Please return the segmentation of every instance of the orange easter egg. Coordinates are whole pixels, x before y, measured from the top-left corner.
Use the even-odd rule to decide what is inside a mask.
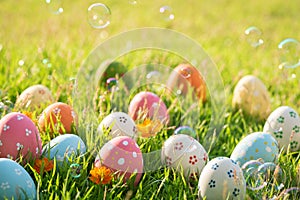
[[[66,133],[71,133],[72,131],[72,127],[73,125],[77,126],[78,122],[77,114],[75,112],[72,107],[67,104],[59,102],[50,105],[44,110],[39,119],[38,123],[41,130],[42,131],[44,131],[49,130],[51,134],[52,133],[57,131],[61,134]]]
[[[193,94],[195,94],[198,98],[204,102],[206,98],[206,84],[199,71],[193,66],[192,65],[183,63],[183,64],[178,65],[173,71],[170,76],[167,83],[168,88],[172,91],[178,92],[178,90],[180,90],[179,92],[185,96],[188,92],[189,88],[193,89]]]

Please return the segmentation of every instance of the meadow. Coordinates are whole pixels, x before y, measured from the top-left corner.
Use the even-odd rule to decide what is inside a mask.
[[[278,44],[286,38],[294,38],[300,40],[299,32],[300,28],[298,2],[294,0],[286,1],[278,0],[261,2],[256,0],[246,2],[235,0],[223,0],[201,1],[190,0],[182,1],[176,0],[150,1],[140,0],[134,5],[127,1],[107,0],[100,1],[109,7],[111,11],[111,22],[109,26],[103,29],[96,29],[88,24],[87,13],[87,8],[96,1],[80,1],[62,0],[62,6],[64,10],[61,14],[54,14],[44,1],[25,0],[16,2],[0,0],[0,100],[12,107],[21,91],[34,84],[43,84],[51,89],[56,101],[72,104],[77,97],[73,95],[74,84],[79,71],[92,51],[99,45],[115,35],[132,29],[148,27],[168,28],[188,36],[201,45],[204,50],[214,62],[223,82],[225,95],[224,104],[226,108],[222,125],[217,131],[218,135],[207,148],[210,160],[219,156],[225,156],[229,157],[237,143],[245,136],[256,131],[262,131],[265,121],[233,109],[231,103],[234,87],[240,78],[248,74],[252,74],[260,78],[266,85],[270,95],[272,110],[283,105],[290,106],[300,113],[300,93],[297,92],[300,85],[298,79],[300,75],[298,68],[292,69],[278,67],[281,62]],[[79,178],[73,178],[70,174],[68,162],[59,170],[54,170],[48,173],[40,174],[35,173],[29,165],[24,168],[30,172],[36,183],[39,199],[198,199],[197,181],[187,182],[181,174],[164,167],[144,173],[138,186],[134,187],[132,183],[123,184],[122,180],[115,180],[109,185],[97,185],[91,182],[88,178],[94,159],[92,143],[88,136],[82,136],[90,147],[88,153],[75,161],[81,164],[83,169]],[[280,155],[278,164],[282,169],[286,178],[282,182],[285,188],[278,190],[270,184],[257,192],[247,189],[247,199],[270,199],[281,194],[284,189],[298,186],[297,166],[299,162],[299,156],[297,152]],[[117,60],[123,63],[128,70],[139,64],[155,63],[173,67],[180,63],[180,58],[165,52],[153,51],[140,51],[120,56]],[[143,139],[138,140],[144,154],[160,149],[162,144],[172,133],[173,127],[163,129],[155,138]],[[210,108],[209,103],[200,108],[199,119],[194,121],[194,126],[199,138],[199,143],[203,143],[210,119]],[[257,26],[262,32],[261,37],[265,42],[256,48],[250,45],[244,32],[249,26]],[[175,18],[167,22],[159,12],[159,8],[164,5],[168,5],[172,8]],[[175,107],[171,112],[173,126],[176,126],[176,114],[185,112]],[[279,199],[298,199],[295,193],[288,196],[281,195]],[[98,117],[99,121],[111,111],[107,110]],[[49,138],[43,136],[43,143],[48,142]],[[34,114],[39,115],[43,110],[36,110]],[[172,99],[168,99],[167,105],[172,105]],[[120,101],[121,107],[126,107],[126,103]],[[110,103],[108,98],[108,108]]]

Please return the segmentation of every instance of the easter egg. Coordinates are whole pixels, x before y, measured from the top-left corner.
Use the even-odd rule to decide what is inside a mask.
[[[191,127],[187,126],[182,126],[178,127],[177,129],[175,129],[174,133],[175,135],[179,134],[183,134],[191,136],[195,138],[196,137],[196,133]]]
[[[289,145],[291,151],[295,151],[299,150],[300,146],[300,119],[298,114],[295,110],[290,107],[286,106],[281,106],[274,110],[268,117],[263,130],[264,132],[272,134],[272,135],[278,142],[280,148],[284,148],[286,150]]]
[[[199,192],[199,196],[208,200],[212,200],[219,199],[217,200],[226,199],[245,199],[246,195],[246,183],[241,169],[237,163],[230,159],[226,157],[217,157],[207,163],[202,172],[200,176],[198,186]]]
[[[77,127],[78,121],[77,115],[75,112],[72,107],[64,103],[58,102],[57,102],[48,106],[43,112],[40,117],[38,122],[39,126],[42,131],[50,131],[50,134],[57,131],[61,134],[66,133],[70,133],[72,132],[72,128],[73,126]]]
[[[46,86],[42,85],[33,85],[24,90],[17,99],[16,103],[16,107],[24,109],[28,109],[27,108],[31,110],[38,108],[49,103],[52,103],[54,100],[51,92]]]
[[[256,132],[248,135],[240,141],[234,149],[232,153],[230,158],[235,161],[241,166],[248,161],[257,159],[261,159],[265,162],[272,162],[276,160],[278,156],[279,151],[278,144],[274,137],[270,134],[262,132]]]
[[[0,121],[0,157],[5,158],[17,159],[21,154],[24,160],[28,160],[33,159],[39,156],[41,152],[41,141],[39,133],[37,128],[30,118],[20,113],[15,112],[5,115]]]
[[[37,193],[35,184],[31,177],[25,169],[15,161],[5,158],[0,158],[0,199],[36,199],[37,197]]]
[[[232,100],[232,104],[234,108],[242,109],[245,113],[250,114],[250,115],[260,117],[258,118],[263,119],[267,118],[267,117],[270,112],[270,98],[266,87],[262,81],[256,77],[252,75],[248,75],[241,78],[235,87]]]
[[[105,131],[108,131],[109,136],[113,138],[119,136],[127,136],[132,138],[136,138],[137,129],[135,123],[131,117],[127,114],[122,112],[115,112],[110,114],[103,119],[98,127],[98,133],[101,134],[105,133]]]
[[[166,140],[163,145],[161,155],[162,163],[166,164],[167,166],[175,169],[180,173],[182,168],[185,178],[191,178],[200,174],[203,168],[208,160],[208,157],[207,153],[203,147],[198,141],[191,137],[187,135],[181,134],[176,134],[178,135],[173,135]]]
[[[205,101],[206,97],[206,85],[199,71],[193,66],[189,64],[180,64],[174,69],[169,78],[167,82],[167,86],[172,92],[176,87],[176,90],[180,90],[181,94],[186,95],[188,92],[189,88],[194,89],[192,90],[200,100]]]
[[[51,159],[57,158],[56,159],[57,161],[61,161],[62,162],[73,155],[74,156],[78,156],[85,153],[86,151],[86,147],[82,139],[78,136],[74,134],[64,134],[58,136],[51,140],[48,144],[44,145],[43,150],[43,154]]]
[[[115,172],[117,171],[119,175],[124,175],[124,183],[128,180],[132,174],[136,174],[135,181],[133,182],[137,185],[142,175],[143,171],[143,157],[139,147],[135,141],[131,138],[127,136],[120,136],[114,138],[105,144],[101,149],[95,160],[95,167],[99,167],[103,165],[104,166],[109,168]]]
[[[160,97],[159,97],[155,94],[151,92],[140,92],[134,96],[129,105],[128,112],[129,116],[131,116],[137,123],[138,130],[141,132],[143,137],[148,137],[154,135],[162,128],[164,124],[167,124],[169,120],[169,116],[166,105],[165,104]]]

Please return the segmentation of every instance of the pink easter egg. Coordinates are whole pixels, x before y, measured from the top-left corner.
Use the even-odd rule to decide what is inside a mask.
[[[5,158],[17,159],[21,154],[24,160],[28,160],[36,158],[40,155],[42,146],[41,142],[40,135],[37,128],[30,118],[20,113],[15,112],[5,115],[0,121],[0,157]]]
[[[136,173],[136,176],[134,184],[137,185],[141,178],[143,171],[143,157],[139,147],[135,141],[131,138],[127,136],[119,136],[114,138],[105,144],[101,149],[98,155],[95,160],[95,167],[105,166],[109,168],[116,173],[116,170],[121,177],[125,172],[124,179],[124,183],[128,180],[133,173]]]
[[[139,116],[140,115],[145,113],[146,117],[151,119],[152,120],[159,119],[161,122],[166,123],[169,121],[169,116],[166,105],[165,104],[160,97],[159,97],[155,94],[151,92],[141,92],[137,94],[136,94],[132,100],[131,100],[128,111],[129,115],[135,120],[137,120]]]

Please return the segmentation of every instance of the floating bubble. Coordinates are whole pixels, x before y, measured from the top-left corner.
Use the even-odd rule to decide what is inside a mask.
[[[81,172],[82,166],[76,163],[74,163],[70,165],[70,175],[74,178],[79,178],[81,176]]]
[[[23,66],[25,64],[24,60],[19,60],[18,63],[19,66]]]
[[[175,135],[179,134],[183,134],[188,135],[195,138],[196,136],[196,132],[191,127],[187,126],[181,126],[177,128],[174,132]]]
[[[166,21],[169,21],[174,20],[175,16],[172,12],[172,8],[171,7],[166,5],[167,6],[162,6],[159,11],[160,11],[160,12],[163,16]]]
[[[282,67],[289,68],[295,68],[299,66],[300,66],[300,44],[297,40],[290,38],[288,38],[279,43],[278,48],[280,51],[280,59],[281,65],[280,63],[279,68],[284,68]]]
[[[62,7],[62,1],[60,0],[46,0],[46,3],[51,13],[52,12],[54,14],[60,14],[64,11]]]
[[[109,8],[104,4],[100,3],[96,3],[91,5],[90,5],[88,9],[88,21],[91,26],[95,28],[100,29],[107,27],[110,23],[111,12]]]
[[[281,168],[277,165],[275,163],[269,162],[263,163],[265,164],[260,165],[257,171],[257,175],[264,179],[266,181],[271,182],[272,180],[278,183],[280,181],[282,181],[283,177],[283,173]]]
[[[135,5],[139,2],[136,0],[129,0],[129,3],[133,5]]]
[[[262,34],[261,30],[254,26],[252,26],[248,28],[245,31],[245,35],[247,36],[247,40],[249,44],[253,47],[257,47],[263,44],[264,42],[262,38]]]
[[[113,92],[113,90],[118,88],[118,80],[115,78],[108,78],[106,82],[106,84],[107,90],[111,92],[112,90]]]

